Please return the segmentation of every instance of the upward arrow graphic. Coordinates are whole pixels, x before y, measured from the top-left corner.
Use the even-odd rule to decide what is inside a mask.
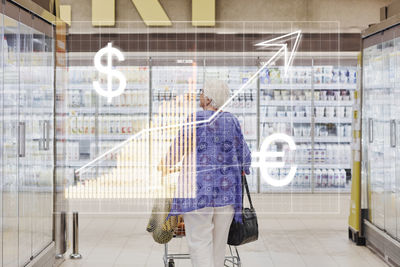
[[[229,105],[232,101],[234,99],[254,82],[258,77],[261,72],[283,54],[284,58],[284,71],[286,75],[292,62],[293,62],[294,56],[298,47],[301,35],[301,31],[300,30],[280,36],[256,44],[254,45],[262,49],[269,48],[276,48],[278,49],[268,61],[267,61],[242,85],[212,116],[205,120],[190,122],[186,123],[167,125],[169,126],[156,127],[144,129],[99,156],[81,167],[74,172],[77,175],[84,173],[86,168],[103,159],[108,155],[116,151],[123,146],[149,132],[162,130],[179,127],[208,123],[215,119],[221,111]],[[288,42],[293,40],[295,38],[294,44],[289,52]]]
[[[280,47],[280,50],[276,53],[280,53],[282,49],[283,50],[284,56],[284,67],[285,75],[287,75],[288,70],[292,63],[299,44],[299,42],[301,35],[301,30],[299,30],[294,32],[276,37],[272,39],[255,44],[255,46],[262,48],[276,47]],[[294,44],[291,50],[291,52],[288,51],[288,44],[287,42],[292,39],[295,39]]]

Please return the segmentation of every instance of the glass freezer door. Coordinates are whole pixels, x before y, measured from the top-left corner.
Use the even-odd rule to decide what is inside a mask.
[[[363,117],[365,121],[365,127],[363,127],[363,143],[369,148],[366,155],[364,154],[363,160],[365,160],[366,168],[370,181],[370,189],[371,195],[369,209],[370,207],[371,221],[383,230],[385,226],[385,202],[384,193],[385,187],[384,164],[384,160],[385,145],[384,140],[390,138],[387,132],[387,127],[385,127],[385,118],[388,118],[388,110],[384,102],[390,97],[387,90],[383,89],[381,86],[383,82],[383,69],[382,44],[377,44],[364,50],[363,63],[364,71],[363,80],[364,78],[363,97]]]
[[[400,37],[395,39],[394,58],[395,69],[394,78],[395,81],[394,86],[394,97],[392,98],[395,103],[392,106],[393,118],[395,119],[394,123],[395,130],[394,134],[395,152],[395,166],[400,166]],[[395,172],[395,190],[396,198],[395,196],[396,210],[396,233],[397,239],[400,239],[400,167],[396,167]]]
[[[3,266],[18,266],[18,167],[18,157],[24,157],[24,144],[23,140],[24,130],[24,125],[18,123],[19,79],[19,64],[18,60],[19,42],[19,28],[18,21],[8,16],[4,15],[4,37],[2,42],[3,48],[3,94],[3,104],[3,118],[4,120],[2,137],[3,141],[3,218],[2,226],[3,234],[3,244],[7,244],[3,248]],[[6,13],[18,19],[18,9],[15,10],[9,5],[5,5]]]
[[[3,156],[4,146],[3,140],[4,132],[4,117],[3,115],[5,111],[3,107],[4,100],[3,79],[3,45],[4,41],[1,41],[0,44],[0,99],[0,128],[1,133],[0,138],[0,225],[3,225],[3,182],[4,166],[5,162],[3,161],[4,155]],[[4,29],[3,20],[3,15],[4,14],[0,13],[0,40],[4,40],[3,29]],[[3,246],[1,241],[0,244],[0,262],[4,261],[3,260]],[[0,240],[3,240],[3,234],[1,229],[0,232]],[[0,10],[2,11],[4,6],[0,2]]]
[[[399,98],[400,94],[398,87],[400,80],[398,64],[400,63],[400,46],[399,29],[395,27],[364,39],[363,64],[363,173],[368,177],[369,195],[369,205],[370,221],[394,238],[399,238],[399,189],[400,171],[398,167],[399,153]]]
[[[396,193],[395,178],[395,158],[396,156],[395,145],[396,147],[394,133],[395,129],[394,110],[396,100],[393,98],[394,94],[394,76],[396,67],[394,63],[395,56],[394,55],[394,40],[392,39],[382,44],[383,72],[383,92],[387,93],[387,97],[385,97],[384,106],[384,118],[380,118],[384,120],[384,130],[387,138],[384,138],[384,163],[383,167],[384,169],[383,173],[385,178],[384,188],[385,200],[385,229],[391,236],[396,237],[396,205],[395,200]]]
[[[35,18],[33,22],[35,28],[33,31],[33,50],[31,54],[31,66],[32,76],[31,85],[32,120],[33,135],[29,140],[33,145],[32,150],[34,153],[30,159],[32,162],[32,168],[34,176],[31,191],[33,192],[32,201],[32,255],[35,256],[48,245],[52,240],[53,193],[53,174],[54,158],[53,139],[54,119],[53,114],[54,106],[54,67],[53,50],[52,27],[40,20]]]
[[[33,139],[35,135],[33,127],[35,117],[33,114],[39,110],[34,111],[32,105],[32,76],[31,65],[32,43],[32,28],[20,22],[19,63],[20,90],[19,105],[19,121],[25,125],[25,155],[19,158],[19,171],[18,179],[19,195],[18,205],[19,219],[19,234],[18,238],[19,244],[19,265],[23,265],[27,263],[32,255],[32,214],[32,201],[34,181],[38,169],[35,165],[35,155],[39,152]],[[31,15],[23,13],[24,16],[31,21]]]

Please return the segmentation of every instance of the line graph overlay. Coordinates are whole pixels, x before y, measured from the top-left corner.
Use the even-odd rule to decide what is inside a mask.
[[[301,30],[287,34],[262,42],[256,44],[256,46],[267,48],[277,46],[275,47],[280,47],[276,53],[266,62],[237,90],[209,119],[193,122],[182,123],[173,125],[168,125],[157,127],[144,129],[131,137],[112,148],[76,170],[75,169],[75,174],[78,175],[83,174],[85,170],[89,167],[102,159],[107,155],[116,151],[133,140],[142,136],[150,132],[162,130],[166,130],[172,128],[183,127],[205,123],[209,123],[217,117],[221,110],[231,103],[234,98],[235,98],[254,81],[263,70],[268,66],[282,54],[284,54],[285,70],[285,74],[287,74],[287,71],[290,65],[293,61],[293,57],[296,51],[301,35]],[[272,43],[276,41],[280,42],[292,38],[296,38],[295,43],[291,52],[288,53],[287,44],[277,43]]]
[[[75,185],[68,186],[65,190],[65,196],[69,199],[122,199],[141,198],[145,199],[168,198],[179,196],[185,198],[194,198],[196,193],[196,153],[192,153],[196,147],[196,138],[189,138],[182,142],[182,131],[187,136],[196,136],[195,131],[196,127],[189,126],[210,123],[219,116],[221,110],[227,108],[230,103],[254,83],[262,71],[284,55],[285,71],[293,61],[294,50],[288,53],[288,45],[281,42],[296,38],[293,49],[297,49],[301,32],[297,31],[271,40],[255,44],[259,47],[278,50],[254,73],[250,76],[212,116],[205,120],[190,119],[195,112],[195,87],[197,83],[196,72],[196,63],[193,63],[193,76],[189,80],[189,89],[186,94],[177,96],[174,100],[162,102],[158,109],[158,113],[150,123],[149,128],[144,129],[115,146],[81,167],[74,172],[77,178]],[[103,159],[105,163],[110,157],[115,159],[115,166],[105,172],[97,173],[89,179],[81,179],[87,171],[90,174],[91,169],[96,167]],[[168,165],[174,166],[178,164],[182,168],[181,172],[177,171],[172,174],[164,175],[168,171]],[[177,143],[171,145],[171,141],[180,133],[181,137]],[[178,173],[185,173],[185,178]],[[171,149],[174,156],[170,157]],[[182,157],[183,154],[191,156]]]

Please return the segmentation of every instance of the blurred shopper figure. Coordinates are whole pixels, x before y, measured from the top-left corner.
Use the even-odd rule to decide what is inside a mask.
[[[170,215],[176,215],[183,214],[187,239],[192,265],[196,267],[224,267],[225,252],[229,231],[232,220],[241,221],[242,198],[241,175],[242,171],[249,174],[249,167],[251,163],[251,157],[249,149],[244,139],[238,119],[232,114],[219,109],[232,97],[230,90],[225,82],[218,80],[207,80],[200,94],[200,105],[203,110],[195,113],[196,129],[196,146],[193,151],[196,155],[195,177],[196,195],[192,198],[174,198]],[[190,137],[178,134],[174,142],[180,142],[180,138],[189,139]],[[212,117],[217,111],[218,113],[209,123],[198,123]],[[177,169],[175,164],[168,164],[171,171]],[[171,157],[176,159],[177,152],[170,151]],[[181,181],[183,181],[185,167],[182,165]],[[181,162],[185,155],[176,161]]]

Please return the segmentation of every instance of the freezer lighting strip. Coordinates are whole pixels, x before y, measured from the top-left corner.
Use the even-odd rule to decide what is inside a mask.
[[[132,136],[118,145],[104,153],[75,171],[76,175],[82,174],[86,168],[102,159],[107,155],[117,150],[130,142],[134,139],[139,137],[143,134],[154,131],[161,130],[178,127],[188,126],[206,123],[208,123],[215,119],[223,109],[247,87],[251,84],[266,67],[276,60],[277,56],[284,52],[285,60],[285,74],[293,60],[293,57],[298,47],[299,40],[301,36],[301,30],[299,30],[294,32],[274,38],[273,39],[256,44],[256,46],[267,47],[277,46],[281,48],[266,62],[263,65],[259,70],[248,79],[248,81],[244,84],[227,100],[225,104],[220,107],[211,117],[206,120],[199,121],[166,126],[153,128],[148,128],[143,130]],[[272,42],[284,39],[297,34],[295,44],[292,51],[288,57],[287,45],[279,43],[277,44],[270,43]]]

